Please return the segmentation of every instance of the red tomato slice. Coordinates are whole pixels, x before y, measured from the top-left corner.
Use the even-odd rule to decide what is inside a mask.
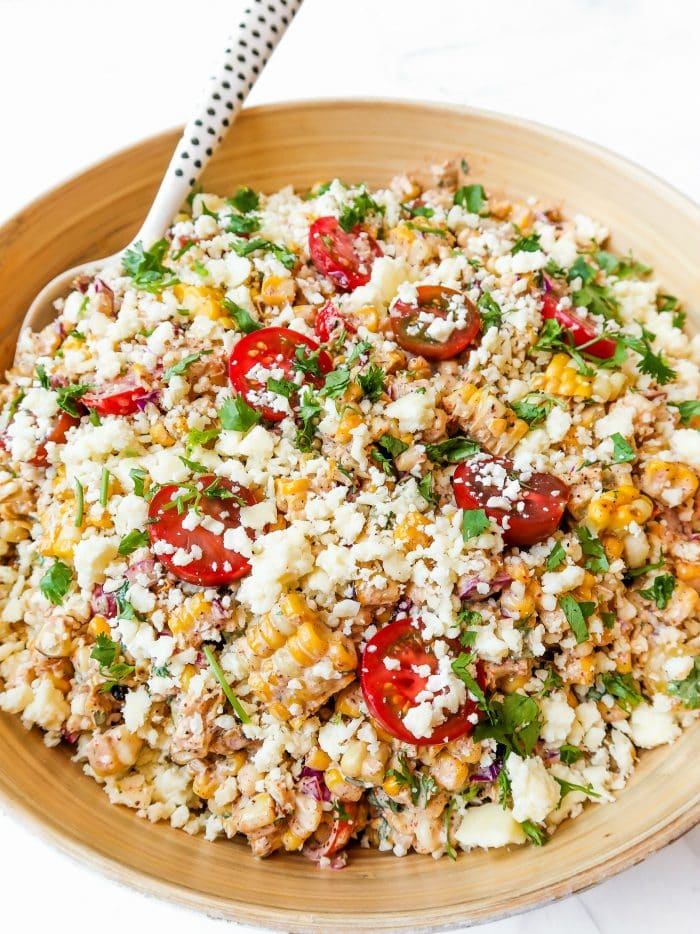
[[[446,360],[463,352],[473,341],[480,329],[480,317],[473,303],[460,292],[441,286],[418,286],[417,291],[417,301],[413,303],[400,301],[395,302],[390,313],[395,340],[404,350],[434,360]],[[461,323],[443,341],[433,337],[427,331],[434,319],[447,319],[451,309],[453,317]],[[420,320],[429,315],[429,321]]]
[[[584,352],[602,359],[607,359],[613,357],[616,351],[616,342],[606,337],[595,342],[595,337],[599,333],[591,322],[585,319],[572,308],[562,309],[558,307],[559,298],[553,293],[547,293],[543,298],[542,314],[545,319],[556,319],[560,325],[571,333],[575,346],[580,347],[585,344]]]
[[[374,258],[384,255],[376,241],[359,227],[355,227],[351,233],[345,233],[336,217],[328,216],[317,219],[311,226],[309,232],[309,249],[312,261],[319,272],[332,280],[340,290],[350,291],[369,282]]]
[[[246,558],[224,547],[223,537],[226,530],[240,527],[240,510],[242,506],[254,504],[260,500],[249,490],[226,479],[207,475],[198,477],[192,486],[202,493],[198,506],[202,518],[210,517],[225,526],[221,532],[210,530],[200,524],[192,529],[185,528],[183,522],[191,513],[190,507],[194,505],[194,497],[183,502],[183,510],[180,514],[172,498],[187,494],[190,487],[173,484],[161,487],[150,502],[148,532],[153,546],[163,542],[177,550],[170,554],[157,552],[158,559],[177,577],[190,583],[206,586],[219,586],[235,581],[250,571],[250,565]],[[202,554],[184,566],[173,561],[180,549],[191,553],[194,545],[198,547]],[[206,494],[215,482],[215,487],[211,495]],[[254,535],[248,530],[248,536],[252,539]]]
[[[328,857],[343,849],[347,844],[356,828],[356,824],[358,812],[358,804],[355,802],[341,802],[345,811],[349,816],[350,820],[337,818],[333,822],[330,833],[327,840],[320,850],[320,857]]]
[[[445,722],[436,727],[429,737],[417,738],[404,726],[402,718],[415,704],[416,696],[425,688],[428,679],[413,670],[414,666],[428,665],[432,674],[438,670],[437,658],[423,641],[420,634],[408,618],[403,618],[381,628],[365,647],[361,667],[361,687],[370,713],[386,731],[401,741],[415,745],[435,745],[449,742],[471,731],[474,725],[466,718],[478,710],[477,704],[468,698],[456,713],[449,714]],[[398,660],[400,667],[389,669],[383,664],[386,658]],[[478,665],[477,680],[481,683],[483,675]]]
[[[488,456],[475,457],[458,465],[452,480],[457,504],[463,509],[481,509],[502,528],[504,541],[509,545],[528,546],[548,538],[558,527],[570,497],[569,487],[553,475],[546,473],[532,473],[524,479],[514,472],[512,462],[506,459]],[[505,498],[504,493],[514,480],[520,482],[520,490]],[[487,504],[494,497],[511,503],[508,508]]]
[[[356,327],[344,317],[331,300],[328,300],[318,311],[314,325],[315,332],[321,342],[327,343],[344,329],[349,333],[356,333]]]
[[[318,357],[318,370],[323,375],[333,369],[332,359],[314,340],[289,329],[277,327],[270,327],[253,332],[243,337],[233,349],[229,363],[229,375],[232,386],[252,407],[260,411],[265,418],[272,421],[281,421],[286,413],[274,407],[274,400],[283,398],[266,389],[267,379],[257,379],[248,375],[254,367],[260,366],[274,374],[274,378],[292,380],[299,371],[294,365],[298,347],[314,353],[320,350]],[[303,382],[318,388],[323,384],[323,378],[303,371]]]
[[[138,402],[149,394],[149,390],[129,377],[125,377],[86,393],[80,400],[86,407],[95,411],[101,416],[108,416],[112,415],[127,416],[135,413],[138,409]]]
[[[66,435],[69,429],[80,424],[80,419],[74,417],[65,411],[61,411],[58,415],[54,427],[44,441],[40,443],[34,455],[29,462],[32,466],[41,467],[47,465],[47,450],[46,445],[49,441],[60,445],[65,442]]]

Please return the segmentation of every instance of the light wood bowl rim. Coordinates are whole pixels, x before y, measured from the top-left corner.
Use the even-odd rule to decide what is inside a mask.
[[[0,806],[16,821],[72,859],[144,894],[158,897],[211,916],[288,931],[327,931],[327,924],[339,930],[352,930],[351,926],[339,923],[337,914],[327,915],[310,908],[306,911],[268,907],[261,909],[239,900],[205,895],[195,889],[164,881],[154,874],[137,870],[118,858],[107,858],[39,816],[13,787],[0,781]],[[605,147],[540,123],[484,109],[423,100],[373,97],[369,98],[310,98],[246,108],[243,115],[272,117],[277,113],[299,110],[325,111],[340,107],[361,109],[404,109],[407,115],[417,109],[480,118],[576,148],[648,188],[654,188],[663,202],[690,216],[700,230],[700,205],[655,174]],[[456,918],[455,905],[424,911],[418,920],[415,912],[396,918],[396,930],[409,930],[416,934],[493,920],[538,907],[559,898],[585,890],[636,864],[680,837],[700,823],[700,801],[696,801],[657,827],[642,840],[580,872],[514,897],[513,902],[503,909],[485,909],[460,920]],[[90,163],[79,172],[50,187],[30,201],[0,226],[1,243],[26,216],[39,210],[54,197],[68,193],[72,187],[92,172],[108,170],[111,164],[131,155],[136,156],[142,148],[180,135],[181,127],[157,133]],[[363,913],[361,930],[388,930],[386,912]]]

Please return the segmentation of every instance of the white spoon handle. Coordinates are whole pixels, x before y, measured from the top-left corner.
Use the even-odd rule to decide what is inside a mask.
[[[201,104],[183,132],[148,214],[133,242],[141,240],[147,248],[160,239],[234,120],[276,46],[302,4],[303,0],[249,0],[237,28],[228,40],[223,59],[208,85]]]

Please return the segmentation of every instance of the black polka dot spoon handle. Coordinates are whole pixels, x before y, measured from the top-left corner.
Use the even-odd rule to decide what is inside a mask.
[[[227,42],[223,59],[208,85],[196,113],[187,125],[178,144],[150,210],[135,240],[143,242],[147,247],[160,238],[183,203],[207,163],[233,122],[275,48],[301,6],[303,0],[248,0],[238,26]]]

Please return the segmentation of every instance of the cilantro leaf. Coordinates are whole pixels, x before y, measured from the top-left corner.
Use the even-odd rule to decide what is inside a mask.
[[[651,587],[643,590],[639,590],[638,594],[645,599],[655,603],[657,608],[660,610],[666,609],[672,597],[676,584],[676,580],[671,574],[665,574],[656,577]]]
[[[372,402],[377,402],[380,398],[384,391],[386,376],[385,372],[378,366],[374,364],[370,364],[365,373],[358,374],[357,381],[362,391],[364,396]]]
[[[241,214],[235,214],[229,216],[226,220],[225,232],[233,233],[238,235],[245,234],[249,234],[259,230],[261,225],[259,218],[251,215],[246,216]]]
[[[372,345],[369,340],[362,340],[354,347],[347,360],[346,365],[349,369],[357,360],[371,349]]]
[[[454,204],[460,206],[470,213],[475,214],[480,214],[487,200],[485,190],[481,184],[473,184],[460,187],[456,192],[453,199]]]
[[[259,251],[270,252],[275,256],[277,260],[289,270],[293,269],[297,261],[297,257],[295,253],[283,245],[277,244],[262,238],[255,238],[247,240],[236,240],[231,243],[231,248],[240,256],[247,256],[251,253]]]
[[[557,542],[552,549],[547,558],[546,565],[546,571],[554,571],[566,560],[566,552],[561,543]]]
[[[417,485],[419,494],[430,504],[435,504],[437,501],[433,490],[434,480],[432,472],[428,472],[419,482]]]
[[[122,266],[137,288],[149,292],[156,293],[175,284],[179,281],[171,269],[163,265],[162,261],[168,249],[168,242],[164,239],[160,239],[148,250],[144,249],[143,243],[139,241],[125,251],[122,257]]]
[[[536,233],[533,233],[527,236],[521,236],[512,247],[510,252],[514,255],[520,252],[535,252],[540,250],[540,235]]]
[[[298,391],[299,387],[295,382],[284,379],[276,379],[271,377],[267,381],[266,387],[268,391],[275,393],[289,399],[294,393]]]
[[[550,395],[541,393],[531,392],[526,395],[525,398],[517,402],[511,403],[511,407],[518,417],[525,421],[532,427],[544,421],[547,417],[552,409],[555,405],[565,408],[562,402]]]
[[[59,407],[75,418],[81,418],[82,412],[76,403],[92,388],[88,385],[84,385],[71,384],[60,387],[56,390],[56,401]]]
[[[243,333],[248,334],[261,329],[263,326],[253,319],[249,312],[229,299],[224,297],[221,301],[221,305],[235,322],[238,329]]]
[[[378,204],[372,198],[366,190],[362,190],[354,199],[352,202],[344,206],[339,216],[339,223],[343,230],[348,233],[352,231],[354,227],[363,222],[368,214],[375,213],[384,213],[384,208]]]
[[[186,467],[190,470],[195,473],[204,474],[210,472],[210,468],[207,467],[198,462],[194,461],[182,456],[178,457]]]
[[[636,454],[634,450],[631,446],[618,431],[610,436],[613,442],[613,464],[633,462],[636,458]]]
[[[118,547],[118,553],[124,556],[128,556],[138,549],[149,545],[150,539],[148,533],[140,530],[133,530],[122,537]]]
[[[605,688],[605,692],[616,698],[621,709],[629,713],[632,709],[636,707],[641,703],[643,698],[637,689],[631,674],[627,673],[623,674],[615,672],[607,672],[601,675],[601,680]]]
[[[165,382],[169,382],[174,375],[182,375],[187,372],[190,366],[204,356],[212,354],[213,350],[203,350],[185,356],[179,361],[164,371],[163,378]]]
[[[677,373],[668,364],[661,353],[653,353],[652,344],[656,336],[642,327],[642,336],[638,338],[627,335],[622,335],[620,340],[629,348],[639,354],[641,358],[637,365],[640,372],[651,376],[660,386],[677,379]]]
[[[145,481],[148,475],[145,470],[138,468],[132,468],[129,473],[130,478],[133,480],[134,488],[134,494],[140,497],[144,497],[145,493]]]
[[[101,667],[109,667],[114,663],[120,652],[120,645],[103,633],[99,633],[96,638],[96,642],[89,656],[96,660]]]
[[[292,365],[294,369],[306,374],[319,378],[323,375],[320,368],[320,349],[314,351],[302,343],[296,347],[294,359]]]
[[[477,743],[490,737],[505,747],[508,752],[515,752],[523,758],[530,756],[539,737],[542,721],[538,704],[533,698],[517,693],[513,693],[505,696],[502,702],[494,701],[489,702],[489,721],[484,721],[476,725],[472,737]]]
[[[549,840],[544,830],[539,828],[532,820],[528,819],[519,824],[525,834],[535,846],[542,846]]]
[[[348,387],[350,380],[350,374],[348,370],[342,366],[326,374],[324,384],[320,392],[321,396],[334,397],[342,395]]]
[[[210,442],[218,438],[220,434],[220,429],[216,428],[201,430],[193,428],[189,430],[186,441],[186,453],[189,457],[195,447],[200,446],[204,446]]]
[[[568,765],[573,764],[582,757],[583,753],[578,747],[569,744],[565,744],[560,747],[559,753],[560,761],[563,763]]]
[[[455,436],[444,441],[434,444],[427,444],[425,448],[427,456],[432,462],[442,466],[448,464],[459,463],[480,452],[480,445],[464,436]]]
[[[50,389],[50,381],[45,368],[41,365],[36,366],[36,375],[41,387],[45,389]]]
[[[484,333],[492,327],[499,328],[502,322],[502,312],[501,308],[492,296],[490,292],[484,291],[479,297],[476,303],[480,313]]]
[[[259,197],[257,193],[249,187],[242,185],[232,197],[227,199],[227,203],[234,207],[242,213],[245,214],[257,209],[259,206]]]
[[[594,791],[591,784],[584,786],[569,782],[556,776],[553,776],[560,787],[561,796],[560,797],[560,801],[568,794],[571,792],[580,792],[592,798],[600,798],[600,794]]]
[[[243,432],[247,432],[251,427],[260,421],[261,417],[260,412],[250,406],[245,400],[242,395],[237,395],[229,399],[227,399],[219,411],[219,418],[224,429]]]
[[[589,640],[590,636],[587,625],[587,619],[591,616],[595,609],[595,603],[591,602],[578,602],[571,594],[567,594],[559,598],[558,602],[560,608],[564,613],[571,629],[575,636],[577,643],[581,643]]]
[[[468,510],[463,510],[462,523],[462,538],[466,542],[475,537],[477,537],[490,528],[490,522],[484,509],[472,509]]]
[[[585,568],[595,573],[606,573],[609,569],[609,563],[603,546],[600,540],[594,536],[586,526],[580,526],[575,530],[584,556],[588,559],[585,563]]]
[[[465,684],[469,693],[476,699],[483,710],[488,710],[488,704],[484,692],[474,676],[470,671],[470,667],[475,663],[476,657],[473,653],[460,653],[452,662],[452,670]]]
[[[303,395],[297,414],[302,423],[302,427],[297,430],[295,441],[299,449],[303,452],[308,452],[312,450],[314,441],[316,428],[321,412],[321,406],[318,400],[308,387]]]
[[[700,709],[700,656],[696,656],[694,660],[693,668],[686,678],[682,680],[671,681],[668,685],[668,692],[679,699],[689,709]]]
[[[399,439],[387,433],[383,433],[377,441],[377,444],[385,450],[390,457],[395,458],[408,449],[408,445]]]
[[[690,426],[692,420],[700,416],[700,401],[685,401],[680,403],[670,402],[668,404],[678,409],[679,416],[681,425],[686,427]]]
[[[55,605],[60,605],[70,586],[72,579],[72,573],[69,567],[60,560],[56,560],[52,566],[48,569],[39,581],[39,586],[42,593]]]

